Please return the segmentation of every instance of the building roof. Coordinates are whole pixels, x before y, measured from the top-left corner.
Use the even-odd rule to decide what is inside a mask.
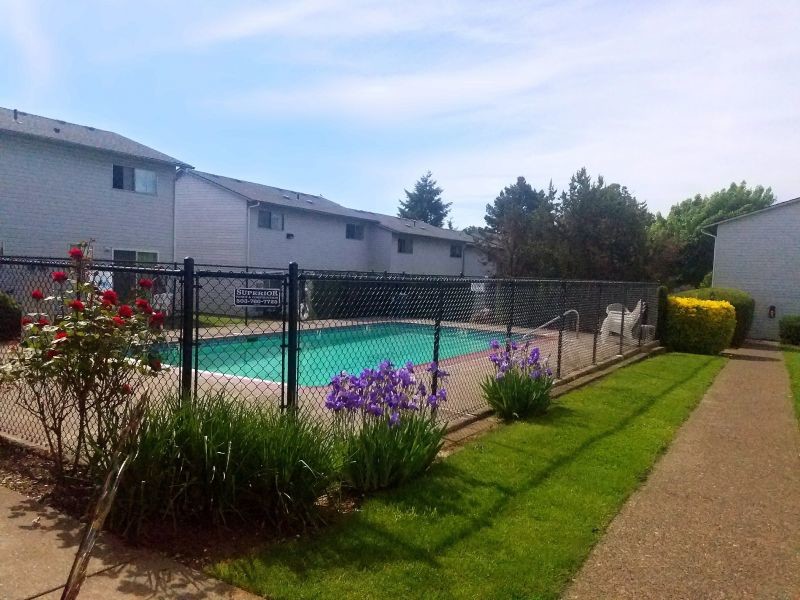
[[[709,224],[701,227],[701,230],[706,230],[729,222],[746,218],[769,211],[800,203],[800,197],[796,198],[774,204],[765,208],[740,215]]]
[[[471,236],[461,231],[435,227],[426,223],[383,214],[349,208],[323,197],[223,176],[194,170],[187,170],[186,172],[224,188],[250,200],[283,207],[328,214],[352,219],[372,222],[381,227],[399,234],[421,236],[467,243],[475,242]]]
[[[88,126],[80,125],[30,114],[14,109],[0,108],[0,133],[5,132],[28,136],[125,155],[137,158],[161,162],[183,167],[190,167],[190,165],[163,153],[118,134]]]

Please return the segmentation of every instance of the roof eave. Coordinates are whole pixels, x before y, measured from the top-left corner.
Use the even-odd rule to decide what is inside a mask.
[[[14,130],[0,127],[0,132],[32,139],[35,139],[76,148],[91,150],[108,153],[118,156],[130,157],[139,160],[154,162],[180,168],[194,169],[194,167],[175,158],[169,157],[170,160],[142,156],[137,154],[108,149],[72,141],[59,139],[37,134]]]

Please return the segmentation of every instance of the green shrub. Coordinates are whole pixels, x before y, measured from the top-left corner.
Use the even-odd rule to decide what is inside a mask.
[[[345,437],[343,446],[344,463],[342,471],[344,483],[359,492],[367,492],[396,486],[410,480],[427,469],[435,458],[443,444],[445,426],[437,423],[433,415],[423,412],[409,412],[395,426],[387,426],[386,420],[366,419],[361,429]]]
[[[109,521],[112,529],[134,536],[146,522],[195,523],[223,523],[235,519],[260,523],[267,522],[277,527],[311,523],[317,519],[316,502],[327,490],[334,476],[337,459],[329,433],[303,415],[270,408],[254,408],[218,395],[184,402],[174,399],[164,406],[150,410],[142,426],[138,449],[123,478]]]
[[[21,320],[22,316],[20,308],[14,300],[7,294],[0,292],[0,341],[5,341],[19,339],[21,332]]]
[[[485,400],[493,411],[504,420],[510,420],[543,414],[548,409],[550,402],[549,390],[552,384],[547,384],[542,380],[536,380],[518,370],[512,370],[500,379],[488,377],[481,385]]]
[[[655,338],[658,340],[664,341],[666,337],[667,305],[668,291],[667,287],[662,285],[658,289],[658,296],[657,319]]]
[[[736,324],[735,311],[732,305],[726,301],[714,301],[671,295],[668,299],[665,338],[664,342],[670,350],[715,355],[730,345]]]
[[[800,345],[800,315],[788,315],[781,318],[779,322],[779,336],[781,341],[787,344]]]
[[[736,289],[728,288],[710,287],[682,292],[675,295],[706,300],[717,300],[726,301],[733,305],[736,315],[736,326],[731,344],[735,348],[743,344],[749,332],[753,320],[755,305],[753,298],[745,292]]]

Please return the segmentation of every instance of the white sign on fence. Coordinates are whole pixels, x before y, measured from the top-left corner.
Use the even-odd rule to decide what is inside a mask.
[[[480,282],[472,282],[471,285],[471,290],[472,292],[483,293],[486,291],[485,284],[486,283]]]
[[[279,288],[236,288],[234,295],[234,305],[239,306],[281,307],[282,302],[282,290]]]

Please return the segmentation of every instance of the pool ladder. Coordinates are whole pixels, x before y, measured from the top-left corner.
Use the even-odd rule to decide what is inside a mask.
[[[535,335],[535,333],[545,328],[570,314],[574,313],[576,317],[575,336],[578,337],[580,326],[580,317],[579,312],[575,309],[568,309],[562,314],[537,327],[522,337],[520,341],[523,342]]]

